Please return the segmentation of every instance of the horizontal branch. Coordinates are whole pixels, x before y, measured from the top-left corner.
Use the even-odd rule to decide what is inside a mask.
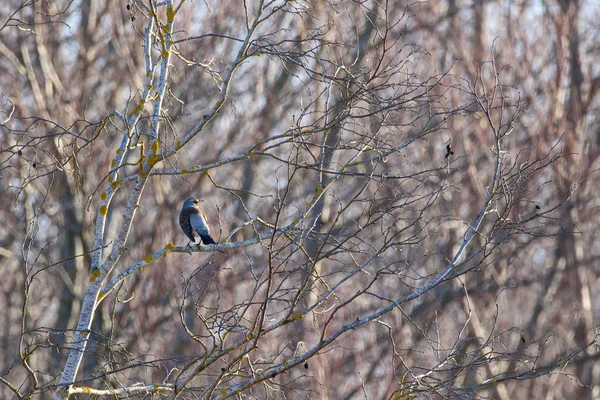
[[[534,379],[549,374],[554,373],[557,369],[566,367],[569,363],[590,347],[598,345],[599,334],[596,334],[593,340],[562,358],[555,360],[545,367],[535,368],[519,373],[511,374],[504,376],[498,376],[487,379],[481,383],[470,386],[467,386],[461,389],[474,390],[481,389],[490,386],[496,385],[502,382],[513,380],[525,380]]]
[[[145,393],[148,394],[152,394],[158,392],[172,392],[174,388],[172,384],[150,384],[152,385],[136,386],[124,387],[113,389],[96,389],[85,386],[77,387],[72,387],[69,391],[70,394],[84,394],[96,396],[111,396],[132,395]]]
[[[188,253],[222,251],[237,248],[250,246],[274,235],[280,235],[292,229],[296,225],[296,221],[283,228],[277,230],[273,232],[268,232],[253,238],[241,241],[235,242],[212,245],[202,245],[198,244],[194,246],[175,246],[170,242],[162,249],[130,266],[111,280],[100,293],[100,301],[113,291],[118,284],[137,271],[170,253]]]

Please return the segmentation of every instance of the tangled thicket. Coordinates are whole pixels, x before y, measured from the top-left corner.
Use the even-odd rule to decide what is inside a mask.
[[[2,111],[0,130],[0,203],[3,219],[0,229],[1,305],[6,322],[0,330],[0,395],[4,398],[110,398],[413,398],[595,398],[600,394],[597,340],[600,212],[596,192],[599,165],[598,72],[598,6],[580,1],[545,0],[542,6],[501,0],[485,2],[321,1],[228,2],[114,1],[7,2],[0,9]],[[203,198],[217,247],[189,247],[176,222],[182,201],[191,196]]]

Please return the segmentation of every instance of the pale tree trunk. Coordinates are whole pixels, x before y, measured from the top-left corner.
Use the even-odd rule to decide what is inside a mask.
[[[140,166],[140,172],[129,197],[127,207],[123,215],[117,235],[108,258],[103,261],[103,253],[106,218],[109,206],[116,189],[112,185],[119,177],[116,166],[121,166],[126,160],[125,156],[131,141],[131,132],[127,129],[113,163],[106,188],[97,214],[96,221],[92,264],[90,271],[90,280],[84,297],[72,347],[70,351],[58,386],[55,392],[55,399],[67,399],[70,395],[70,390],[81,365],[88,343],[95,311],[101,299],[99,295],[105,280],[117,263],[121,255],[126,249],[127,239],[145,186],[151,169],[158,160],[159,147],[158,134],[160,124],[159,118],[163,101],[167,86],[168,73],[172,42],[171,38],[174,16],[173,1],[167,1],[167,22],[164,26],[164,50],[161,56],[157,86],[158,98],[155,98],[154,109],[152,116],[152,128],[149,150]],[[147,71],[146,78],[148,82],[152,82],[153,77],[150,61],[150,35],[154,22],[151,18],[147,28],[145,41],[147,58],[146,67]],[[147,84],[140,105],[128,122],[130,126],[135,126],[141,115],[144,103],[148,99],[151,85]]]

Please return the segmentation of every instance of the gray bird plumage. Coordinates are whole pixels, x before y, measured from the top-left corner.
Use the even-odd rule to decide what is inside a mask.
[[[203,244],[207,245],[212,244],[216,244],[216,241],[211,237],[206,215],[199,209],[199,205],[204,201],[194,198],[188,198],[183,204],[179,219],[180,226],[185,235],[189,238],[191,242],[195,243],[194,232],[199,236]]]

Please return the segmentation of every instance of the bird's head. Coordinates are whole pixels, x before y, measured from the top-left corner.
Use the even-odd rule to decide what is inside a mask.
[[[184,201],[182,209],[183,208],[195,207],[197,206],[203,202],[204,201],[199,199],[193,198],[189,198]]]

